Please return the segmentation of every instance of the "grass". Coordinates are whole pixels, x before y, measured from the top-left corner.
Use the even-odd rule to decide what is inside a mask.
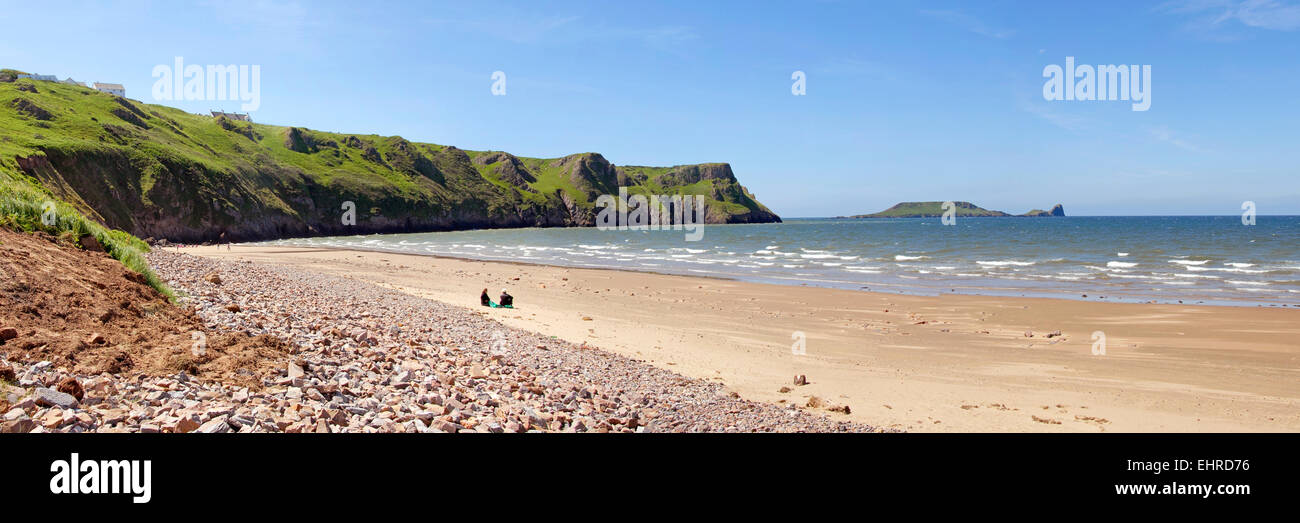
[[[20,232],[44,232],[57,237],[62,241],[79,245],[81,238],[88,235],[94,237],[111,257],[119,261],[127,268],[144,276],[148,284],[171,300],[176,298],[175,294],[150,268],[144,256],[150,249],[145,242],[123,231],[109,229],[89,219],[66,203],[57,200],[28,181],[13,174],[0,172],[0,226]],[[42,218],[47,210],[51,211],[52,225]]]
[[[509,223],[521,216],[567,216],[562,196],[580,209],[594,209],[594,196],[617,188],[593,188],[588,181],[571,175],[564,158],[518,158],[536,180],[521,189],[500,178],[496,165],[479,165],[472,161],[487,151],[464,151],[443,145],[411,142],[400,137],[341,133],[213,118],[168,107],[127,100],[79,86],[25,79],[0,83],[0,171],[21,172],[16,159],[44,156],[57,165],[57,171],[40,179],[81,213],[110,226],[147,235],[141,216],[170,214],[187,228],[187,236],[168,239],[195,242],[212,240],[220,230],[236,230],[248,222],[320,224],[336,222],[340,202],[353,200],[360,210],[378,209],[389,219],[446,224],[454,217],[474,224]],[[768,210],[734,182],[677,183],[673,173],[688,166],[664,167],[619,166],[620,173],[634,174],[640,182],[628,185],[631,193],[705,195],[713,212],[726,216]],[[114,198],[104,198],[110,187]]]

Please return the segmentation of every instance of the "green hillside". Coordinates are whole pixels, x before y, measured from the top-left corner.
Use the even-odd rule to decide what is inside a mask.
[[[707,196],[707,223],[767,222],[780,220],[740,185],[727,163],[665,167],[615,166],[595,152],[548,159],[519,157],[496,151],[469,151],[450,146],[411,142],[397,136],[357,135],[269,125],[190,114],[177,109],[127,100],[74,85],[0,77],[0,177],[41,187],[97,222],[135,235],[186,242],[213,240],[223,233],[234,241],[313,235],[533,226],[592,226],[595,198],[627,186],[632,194],[695,194]],[[345,201],[356,203],[356,226],[344,227],[341,218]]]

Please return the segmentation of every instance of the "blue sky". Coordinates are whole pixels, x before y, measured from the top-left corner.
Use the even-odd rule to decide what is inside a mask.
[[[400,135],[413,140],[545,157],[595,150],[616,164],[645,166],[729,161],[743,184],[783,217],[868,213],[907,200],[964,200],[1012,213],[1063,203],[1070,214],[1238,214],[1244,200],[1256,201],[1260,214],[1300,214],[1300,4],[1293,0],[1189,0],[1172,2],[590,2],[122,2],[0,2],[7,19],[46,22],[9,24],[0,36],[0,66],[126,85],[129,97],[152,103],[153,67],[182,56],[187,64],[260,65],[261,103],[255,121],[332,131]],[[1081,64],[1132,64],[1152,66],[1152,105],[1143,113],[1123,101],[1044,101],[1042,69],[1069,56]],[[161,101],[194,112],[238,109],[238,101]],[[791,95],[791,74],[798,69],[807,75],[806,96]],[[493,96],[491,74],[506,72],[506,96]]]

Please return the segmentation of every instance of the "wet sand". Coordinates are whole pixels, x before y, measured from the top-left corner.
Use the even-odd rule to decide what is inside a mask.
[[[813,396],[830,405],[848,405],[852,413],[829,416],[909,431],[1012,432],[1300,432],[1300,311],[1274,308],[1104,303],[1054,299],[952,295],[912,296],[609,270],[568,268],[360,251],[236,245],[232,248],[200,247],[182,249],[190,254],[284,265],[356,279],[455,305],[471,307],[506,324],[611,351],[690,376],[718,381],[743,397],[766,402],[806,404]],[[507,286],[516,299],[516,310],[480,308],[478,295],[485,286],[494,298]],[[1105,355],[1094,354],[1093,332],[1105,333]],[[800,332],[806,338],[806,354],[796,356],[791,348]],[[792,376],[806,374],[809,385],[794,386]]]

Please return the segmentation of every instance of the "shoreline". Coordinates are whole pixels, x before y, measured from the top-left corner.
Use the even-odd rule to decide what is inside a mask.
[[[230,247],[188,247],[180,250],[205,257],[240,259],[341,276],[472,309],[514,327],[596,347],[695,378],[714,380],[745,398],[771,403],[804,403],[812,398],[851,407],[851,414],[831,417],[909,431],[1300,432],[1300,391],[1293,386],[1300,378],[1300,315],[1285,308],[1099,302],[1065,299],[961,295],[919,296],[600,268],[577,268],[512,261],[501,262],[374,250],[244,245]],[[481,309],[476,298],[484,286],[493,294],[504,285],[516,296],[516,309]],[[1090,335],[1097,330],[1107,335],[1107,356],[1092,356]],[[805,332],[807,356],[791,355],[792,335]],[[811,384],[797,388],[790,382],[794,374],[806,374]]]
[[[665,276],[676,276],[733,281],[747,283],[800,287],[811,287],[894,295],[895,292],[876,290],[857,282],[835,281],[830,282],[847,284],[842,286],[801,283],[783,283],[782,280],[827,282],[829,280],[817,280],[786,278],[773,276],[747,279],[734,275],[686,274],[657,270],[625,267],[562,265],[549,263],[500,259],[478,258],[430,253],[417,253],[373,247],[353,246],[348,247],[271,245],[268,241],[230,244],[247,248],[276,248],[354,251],[400,255],[423,256],[451,260],[559,268],[564,269],[601,270],[642,273]],[[1118,297],[1112,298],[1104,294],[1098,294],[1096,299],[1082,298],[1063,291],[1044,291],[1040,293],[1018,293],[1012,290],[983,287],[982,292],[944,292],[936,290],[932,293],[918,292],[913,288],[891,283],[876,283],[875,285],[898,288],[896,294],[900,295],[921,297],[964,296],[1002,298],[1049,299],[1096,303],[1182,305],[1243,308],[1300,309],[1300,303],[1289,304],[1285,303],[1257,302],[1245,300],[1216,300],[1163,298],[1159,299]],[[192,249],[221,247],[217,245],[189,245],[181,247]],[[177,248],[176,244],[158,248]],[[966,287],[967,290],[979,288]]]

